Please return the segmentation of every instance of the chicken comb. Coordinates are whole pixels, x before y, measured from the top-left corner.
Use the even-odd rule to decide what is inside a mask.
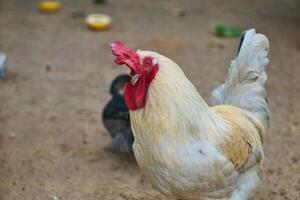
[[[124,45],[122,42],[116,41],[111,43],[112,54],[116,56],[115,60],[114,60],[116,64],[121,65],[125,64],[126,65],[131,69],[131,74],[135,74],[139,72],[139,57],[137,53],[133,50]]]

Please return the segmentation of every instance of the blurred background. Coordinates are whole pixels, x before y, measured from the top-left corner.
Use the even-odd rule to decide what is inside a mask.
[[[115,66],[109,44],[116,39],[135,49],[153,50],[165,55],[178,63],[206,100],[210,100],[210,93],[215,86],[224,81],[228,65],[236,54],[240,37],[218,37],[215,32],[216,27],[220,25],[238,27],[243,30],[253,28],[266,35],[270,41],[270,63],[267,67],[268,80],[267,89],[271,112],[271,130],[265,145],[265,158],[261,174],[263,185],[252,200],[293,200],[300,199],[300,26],[300,2],[296,0],[251,0],[234,0],[230,1],[214,0],[209,1],[189,0],[185,1],[173,0],[106,0],[105,2],[89,0],[64,0],[59,11],[48,13],[38,10],[38,0],[0,0],[0,51],[6,54],[7,58],[5,64],[6,74],[0,81],[0,199],[6,200],[37,199],[63,200],[80,199],[122,200],[127,199],[140,200],[167,199],[155,190],[140,172],[132,154],[111,152],[107,147],[112,141],[101,120],[101,114],[105,105],[110,99],[109,89],[111,82],[116,76],[127,72],[126,68]],[[109,28],[105,30],[90,30],[85,21],[87,14],[100,13],[109,15],[112,20]]]

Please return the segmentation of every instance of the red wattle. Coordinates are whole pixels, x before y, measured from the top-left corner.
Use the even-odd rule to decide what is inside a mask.
[[[141,79],[134,85],[133,85],[130,83],[127,84],[124,94],[124,96],[126,104],[130,110],[135,110],[144,107],[146,102],[146,97],[148,88],[146,87],[145,82],[146,82],[144,78],[142,79]]]
[[[124,94],[125,102],[127,106],[130,110],[134,110],[144,108],[146,104],[147,94],[149,87],[155,76],[158,70],[158,65],[154,67],[153,68],[149,74],[143,73],[142,74],[140,78],[136,83],[134,86],[130,81],[126,86]]]

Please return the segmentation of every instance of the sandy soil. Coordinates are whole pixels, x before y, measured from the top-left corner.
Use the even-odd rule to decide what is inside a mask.
[[[110,42],[117,39],[125,41],[130,47],[155,50],[168,56],[180,65],[205,99],[209,99],[211,89],[224,80],[227,65],[235,55],[239,38],[219,39],[213,35],[213,27],[220,23],[239,25],[246,28],[253,27],[267,35],[271,41],[270,64],[267,70],[269,76],[268,93],[272,117],[271,130],[265,144],[265,158],[261,175],[264,184],[251,200],[293,200],[300,199],[300,70],[300,5],[298,0],[278,1],[242,1],[234,0],[230,4],[226,1],[216,0],[205,2],[195,0],[183,1],[112,0],[106,6],[94,5],[90,1],[78,0],[65,0],[63,9],[58,13],[51,15],[42,14],[36,10],[36,0],[0,0],[0,51],[6,52],[8,56],[7,62],[8,76],[0,84],[0,200],[30,200],[51,199],[55,196],[62,200],[89,199],[113,200],[134,199],[153,200],[166,198],[153,189],[146,179],[142,176],[133,156],[116,154],[106,149],[110,139],[100,120],[100,114],[103,107],[109,99],[108,88],[112,78],[126,70],[113,64],[109,46]],[[110,30],[103,32],[92,32],[86,28],[82,14],[92,12],[101,12],[110,14],[113,18],[113,25]],[[186,16],[179,18],[173,15],[177,7],[186,10]]]

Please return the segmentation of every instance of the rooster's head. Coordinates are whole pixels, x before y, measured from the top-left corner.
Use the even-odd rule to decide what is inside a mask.
[[[111,43],[112,53],[116,56],[115,60],[116,64],[121,65],[125,64],[130,70],[131,80],[127,85],[125,89],[124,95],[125,101],[129,109],[132,110],[140,109],[144,107],[146,103],[147,93],[149,87],[151,83],[155,77],[158,70],[159,65],[158,64],[158,60],[154,57],[150,55],[145,55],[135,51],[129,48],[119,41]]]

